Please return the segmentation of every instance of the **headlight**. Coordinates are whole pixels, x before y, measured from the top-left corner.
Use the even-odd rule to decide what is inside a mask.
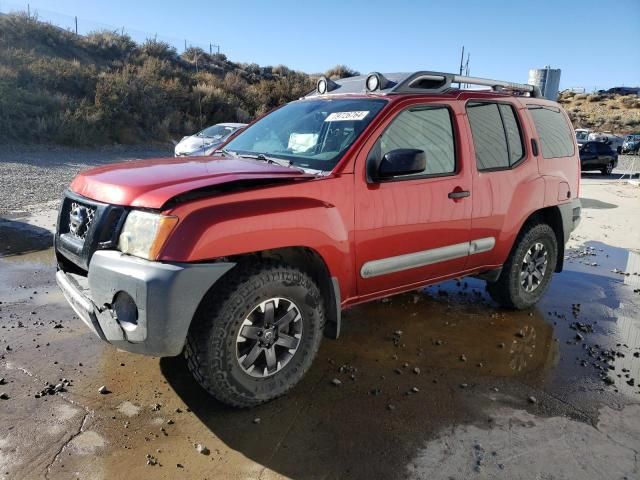
[[[156,260],[159,254],[170,233],[178,222],[178,218],[173,216],[168,216],[141,211],[134,210],[128,214],[124,226],[120,235],[118,247],[121,252],[150,260]]]

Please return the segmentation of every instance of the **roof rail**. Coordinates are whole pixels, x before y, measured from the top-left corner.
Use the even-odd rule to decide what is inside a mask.
[[[453,83],[469,85],[474,85],[491,87],[495,91],[501,91],[527,93],[532,97],[541,97],[542,95],[540,90],[537,86],[511,82],[459,75],[448,73],[424,71],[419,71],[410,75],[390,89],[389,93],[415,93],[419,92],[428,93],[436,93],[443,92],[452,88]]]
[[[458,89],[462,84],[491,87],[492,90],[519,95],[527,94],[531,97],[537,98],[542,97],[541,91],[537,86],[504,81],[465,76],[449,73],[426,71],[420,71],[412,73],[395,73],[383,74],[376,72],[368,74],[331,81],[331,88],[317,88],[307,94],[307,97],[327,95],[352,94],[366,92],[385,94],[412,93],[443,93],[456,88],[452,85],[458,82]],[[373,90],[368,90],[367,81],[371,76],[376,76],[378,81],[372,82]],[[325,77],[321,77],[318,83],[319,86],[324,79],[324,85],[329,85]]]

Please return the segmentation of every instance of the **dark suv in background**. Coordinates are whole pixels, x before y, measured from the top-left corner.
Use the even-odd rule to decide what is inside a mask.
[[[602,142],[591,141],[580,146],[580,162],[582,171],[600,170],[603,175],[610,175],[612,171],[618,164],[618,154],[608,145]]]

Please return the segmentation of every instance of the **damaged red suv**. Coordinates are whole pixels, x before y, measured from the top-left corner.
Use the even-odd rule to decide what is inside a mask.
[[[562,271],[565,243],[580,219],[579,186],[580,164],[574,134],[566,114],[556,103],[543,99],[534,86],[431,72],[385,75],[377,73],[335,81],[322,77],[313,92],[260,118],[211,157],[148,160],[105,166],[83,172],[74,179],[61,205],[55,242],[58,265],[57,281],[74,310],[98,337],[125,351],[157,356],[173,356],[183,353],[196,380],[218,400],[239,407],[256,405],[284,394],[302,378],[316,356],[322,336],[338,338],[343,308],[453,278],[472,275],[485,279],[490,296],[504,307],[522,309],[532,306],[546,291],[553,273]],[[453,83],[490,87],[484,90],[460,90]]]

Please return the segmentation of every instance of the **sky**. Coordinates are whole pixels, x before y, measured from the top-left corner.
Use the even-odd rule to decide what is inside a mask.
[[[221,52],[233,61],[273,65],[284,64],[290,68],[311,73],[323,72],[337,64],[344,64],[361,72],[400,72],[422,70],[458,72],[462,45],[470,54],[470,75],[526,83],[529,69],[547,66],[562,69],[561,88],[581,87],[589,91],[623,85],[640,87],[640,0],[522,1],[481,1],[341,0],[306,1],[284,0],[169,1],[163,0],[28,0],[30,11],[37,12],[40,18],[70,27],[77,15],[80,33],[97,28],[123,28],[138,41],[153,35],[184,47],[184,42],[208,48],[209,43],[220,45]],[[0,1],[0,11],[26,7],[27,1]]]

